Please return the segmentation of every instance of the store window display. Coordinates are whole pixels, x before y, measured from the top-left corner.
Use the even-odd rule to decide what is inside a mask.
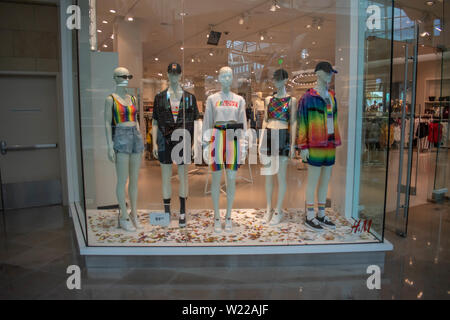
[[[317,76],[317,86],[308,90],[302,97],[299,104],[298,113],[298,121],[299,125],[297,143],[298,146],[301,150],[301,156],[304,161],[308,163],[308,181],[306,191],[306,201],[307,213],[305,226],[315,231],[321,232],[324,228],[335,228],[335,224],[325,215],[326,198],[333,165],[335,164],[336,149],[341,143],[337,119],[337,101],[335,97],[335,93],[328,88],[333,75],[338,72],[329,63],[324,61],[318,63],[315,68],[315,72]],[[315,216],[314,207],[314,202],[316,189],[317,187],[318,209],[317,217]]]
[[[247,124],[245,108],[245,100],[240,96],[232,92],[230,88],[233,80],[233,75],[231,67],[222,67],[219,72],[218,80],[221,85],[221,91],[211,95],[207,98],[203,124],[203,133],[204,145],[208,146],[209,162],[210,168],[212,172],[212,181],[211,192],[214,209],[214,231],[219,234],[222,230],[219,206],[220,186],[220,182],[223,170],[226,170],[227,192],[227,204],[225,222],[225,232],[232,232],[232,225],[231,214],[235,193],[235,189],[236,171],[245,158],[246,148],[245,132],[247,129]]]
[[[155,96],[153,113],[152,128],[153,142],[153,154],[155,158],[159,160],[162,174],[162,186],[164,210],[170,215],[171,211],[170,207],[172,191],[171,183],[172,169],[173,162],[177,165],[179,181],[180,181],[179,192],[180,205],[179,226],[186,227],[186,202],[188,194],[188,179],[187,172],[191,157],[191,149],[193,141],[194,127],[194,121],[199,119],[199,113],[195,96],[181,88],[180,81],[182,74],[181,66],[177,63],[170,63],[167,69],[167,73],[169,81],[169,87],[165,90]],[[182,144],[176,139],[175,134],[178,129],[186,130],[182,132],[183,138]],[[177,145],[183,147],[178,150]]]
[[[279,69],[274,72],[273,77],[274,84],[277,90],[276,94],[265,99],[263,130],[262,138],[260,140],[260,154],[262,162],[266,164],[262,172],[265,176],[265,186],[267,201],[267,205],[264,220],[272,225],[279,224],[283,216],[281,208],[282,206],[287,187],[286,175],[289,158],[293,158],[295,154],[296,118],[297,99],[288,95],[286,88],[286,84],[288,80],[288,72],[283,69]],[[275,174],[278,178],[278,198],[275,209],[272,216],[273,178]]]
[[[136,228],[142,228],[139,219],[137,211],[137,200],[138,192],[137,187],[139,172],[144,146],[137,119],[138,106],[136,102],[136,98],[127,93],[128,80],[133,77],[126,68],[120,67],[114,70],[114,79],[116,83],[116,91],[106,98],[105,107],[105,124],[108,153],[108,157],[110,161],[115,163],[117,177],[116,194],[120,210],[118,221],[119,226],[126,231],[136,231]],[[125,190],[126,184],[129,178],[128,191],[130,200],[131,210],[129,215],[127,211]]]

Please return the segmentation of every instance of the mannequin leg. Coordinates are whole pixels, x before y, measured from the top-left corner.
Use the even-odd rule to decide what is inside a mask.
[[[129,173],[129,163],[130,155],[123,153],[116,153],[116,173],[117,177],[116,194],[120,209],[122,219],[128,219],[128,214],[126,204],[126,197],[125,190],[128,177]]]
[[[186,198],[188,195],[188,186],[187,165],[178,165],[178,175],[180,183],[179,190],[179,196],[182,198]]]
[[[227,206],[226,217],[227,219],[231,217],[231,212],[234,200],[235,194],[235,183],[237,171],[229,170],[227,168],[226,172],[227,186]]]
[[[278,198],[276,208],[281,213],[281,209],[285,195],[287,187],[286,184],[287,180],[286,178],[288,161],[288,157],[284,156],[280,156],[279,163],[280,161],[279,169],[277,177],[278,177]]]
[[[308,221],[309,220],[313,219],[315,215],[314,212],[315,193],[319,180],[321,172],[322,167],[318,167],[310,165],[308,165],[308,179],[306,191],[307,216]]]
[[[324,209],[326,202],[327,195],[329,182],[330,180],[332,170],[332,166],[325,166],[327,167],[322,167],[321,174],[319,182],[318,193],[319,215],[319,217],[323,217],[324,213]]]
[[[172,172],[172,164],[161,164],[162,176],[162,186],[163,198],[166,199],[171,199],[172,192],[171,183],[170,178],[171,180]]]
[[[222,174],[222,170],[218,171],[212,172],[211,197],[212,196],[214,212],[214,218],[216,219],[220,219],[219,203],[220,191],[220,183]]]
[[[131,154],[130,158],[129,167],[129,175],[130,173],[129,179],[128,192],[130,200],[132,214],[137,216],[137,208],[138,186],[138,180],[140,167],[141,165],[142,153],[138,153],[136,154]]]
[[[273,175],[266,175],[265,178],[265,185],[266,197],[267,207],[266,212],[264,217],[267,221],[270,217],[272,206],[273,186]]]

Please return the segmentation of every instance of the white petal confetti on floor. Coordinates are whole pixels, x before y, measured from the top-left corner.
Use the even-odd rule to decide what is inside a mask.
[[[178,217],[173,216],[170,226],[166,227],[150,225],[149,214],[157,211],[147,210],[137,210],[143,229],[132,232],[128,232],[118,228],[118,210],[88,210],[88,240],[90,246],[225,246],[290,245],[333,244],[348,243],[369,243],[378,241],[373,235],[367,232],[356,234],[352,232],[351,223],[338,213],[328,209],[326,213],[336,225],[336,230],[325,230],[320,233],[308,230],[304,225],[305,213],[303,209],[284,209],[284,217],[279,225],[272,226],[263,221],[264,209],[237,209],[232,212],[233,231],[229,233],[224,231],[225,217],[225,211],[221,211],[222,232],[218,234],[214,232],[213,210],[189,210],[187,217],[187,228],[178,228]]]

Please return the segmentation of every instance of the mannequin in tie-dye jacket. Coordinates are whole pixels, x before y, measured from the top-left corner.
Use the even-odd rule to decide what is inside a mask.
[[[337,104],[334,92],[330,90],[329,93],[331,98],[334,128],[334,136],[331,141],[329,139],[327,128],[327,104],[324,99],[320,96],[316,90],[311,88],[303,95],[299,103],[297,118],[298,130],[297,145],[300,150],[321,147],[326,147],[331,142],[336,146],[342,145],[338,127],[337,114]]]

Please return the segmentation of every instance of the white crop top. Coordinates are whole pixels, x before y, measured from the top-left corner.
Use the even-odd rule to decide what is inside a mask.
[[[207,98],[205,111],[203,121],[203,132],[209,129],[212,129],[217,122],[228,122],[232,121],[243,124],[244,133],[247,129],[247,124],[245,108],[245,100],[240,96],[232,92],[226,94],[221,91],[211,95]]]

